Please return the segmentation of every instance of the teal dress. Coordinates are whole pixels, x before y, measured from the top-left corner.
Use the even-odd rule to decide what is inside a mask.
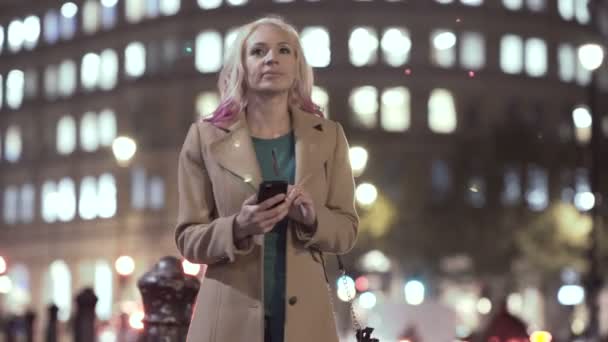
[[[272,231],[266,234],[264,238],[264,298],[265,320],[265,342],[283,342],[284,336],[285,307],[286,263],[285,255],[287,227],[288,221],[286,217],[274,227]],[[295,151],[294,134],[290,133],[274,139],[263,139],[252,137],[253,144],[262,173],[263,180],[286,180],[290,184],[294,184],[295,174]],[[277,162],[278,176],[275,172],[273,165],[273,151],[274,149]]]

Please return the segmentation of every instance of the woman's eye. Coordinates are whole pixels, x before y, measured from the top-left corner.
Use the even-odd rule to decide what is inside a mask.
[[[291,53],[291,50],[288,48],[284,47],[280,49],[280,52],[283,53],[287,54]]]
[[[263,51],[261,50],[263,49],[257,48],[255,50],[254,48],[251,52],[252,55],[256,55],[257,56],[261,55]]]

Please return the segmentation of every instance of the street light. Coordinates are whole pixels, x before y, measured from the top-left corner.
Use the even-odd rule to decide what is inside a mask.
[[[592,43],[580,46],[578,50],[578,57],[581,65],[591,73],[591,81],[588,87],[588,98],[591,115],[591,140],[588,146],[588,163],[590,171],[590,183],[591,191],[594,201],[590,209],[590,213],[592,221],[590,245],[586,255],[589,263],[589,268],[585,282],[585,298],[587,306],[589,310],[589,321],[587,326],[585,335],[591,341],[599,340],[599,304],[598,306],[599,292],[603,285],[603,281],[600,266],[598,253],[600,249],[599,245],[601,236],[601,224],[598,207],[602,205],[602,200],[599,189],[599,177],[600,175],[599,164],[601,156],[601,125],[599,111],[596,101],[597,95],[597,76],[595,71],[602,65],[604,57],[604,48],[598,44]]]
[[[4,274],[7,270],[7,264],[5,259],[1,256],[0,257],[0,275]]]
[[[135,154],[137,150],[137,146],[136,142],[132,138],[125,136],[120,136],[115,139],[112,144],[112,150],[117,161],[120,166],[126,166]]]

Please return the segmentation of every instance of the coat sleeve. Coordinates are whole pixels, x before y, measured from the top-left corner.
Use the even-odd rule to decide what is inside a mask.
[[[345,254],[353,248],[357,238],[359,218],[356,212],[354,200],[354,181],[349,159],[349,147],[342,126],[336,122],[336,142],[328,179],[328,194],[326,203],[322,204],[315,203],[317,218],[316,227],[307,227],[298,223],[295,230],[297,238],[308,248],[313,248],[323,252],[335,254]]]
[[[202,155],[200,133],[195,123],[190,128],[180,153],[178,165],[178,196],[179,200],[177,224],[175,230],[175,238],[177,247],[183,257],[194,263],[211,264],[234,261],[237,254],[249,254],[253,249],[254,244],[250,240],[245,244],[246,248],[240,249],[234,244],[233,230],[236,214],[225,217],[217,217],[211,180],[207,171]]]

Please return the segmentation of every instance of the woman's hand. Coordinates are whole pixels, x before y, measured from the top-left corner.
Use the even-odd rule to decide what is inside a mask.
[[[287,199],[285,194],[278,194],[257,205],[257,195],[253,195],[244,201],[240,211],[235,220],[234,233],[235,243],[250,236],[268,233],[280,221],[287,215],[291,202]],[[280,203],[276,207],[272,208],[276,203]]]
[[[312,197],[298,185],[290,185],[288,188],[288,194],[286,202],[290,204],[288,215],[290,218],[312,228],[315,223],[317,218]]]

